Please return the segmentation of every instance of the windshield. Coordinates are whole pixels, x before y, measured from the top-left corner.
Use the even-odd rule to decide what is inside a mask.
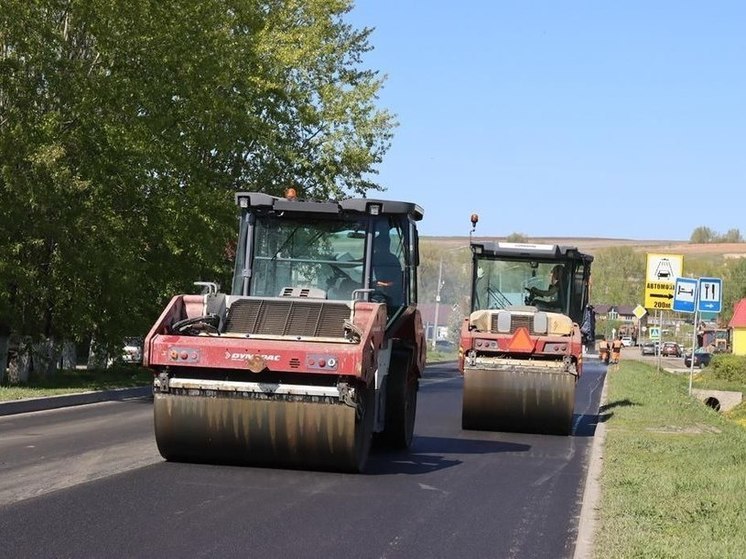
[[[325,217],[321,220],[304,217],[296,219],[285,217],[281,219],[268,216],[257,216],[254,229],[253,262],[249,296],[274,297],[291,294],[288,290],[295,290],[293,295],[342,300],[351,300],[353,290],[363,288],[363,280],[366,219],[344,220]],[[297,290],[310,290],[302,295]]]
[[[477,270],[472,301],[472,311],[483,309],[500,309],[513,305],[534,304],[538,306],[548,306],[564,307],[562,301],[566,300],[567,286],[564,276],[555,281],[557,288],[550,289],[552,275],[557,262],[518,261],[479,259],[477,263]],[[531,289],[537,290],[534,299]]]

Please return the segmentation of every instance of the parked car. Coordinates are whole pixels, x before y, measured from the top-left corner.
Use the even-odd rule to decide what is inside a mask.
[[[633,341],[631,337],[629,336],[623,336],[621,339],[622,345],[625,347],[630,347],[633,345]]]
[[[122,350],[120,354],[108,360],[108,365],[111,366],[116,363],[123,364],[142,364],[143,338],[139,337],[128,337],[123,340]]]
[[[670,357],[682,357],[682,352],[681,348],[678,343],[672,342],[664,342],[661,347],[660,352],[661,356]]]
[[[694,366],[696,367],[703,368],[709,365],[712,357],[712,353],[703,348],[698,348],[694,353]],[[685,367],[691,367],[692,363],[692,356],[690,352],[684,356],[684,363]]]
[[[657,343],[652,341],[647,341],[642,343],[641,348],[641,355],[657,355]]]

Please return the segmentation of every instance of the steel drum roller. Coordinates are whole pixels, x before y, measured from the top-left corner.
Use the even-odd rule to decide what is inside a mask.
[[[537,433],[566,435],[571,433],[576,380],[575,376],[567,371],[525,370],[517,368],[493,370],[469,369],[464,370],[464,384],[462,418],[462,428],[467,429]]]
[[[220,462],[325,469],[358,472],[366,460],[370,445],[373,423],[372,390],[367,390],[365,403],[359,416],[356,408],[339,402],[331,403],[320,402],[228,397],[214,397],[157,393],[154,397],[154,414],[156,442],[161,455],[168,460],[180,460],[204,462]]]

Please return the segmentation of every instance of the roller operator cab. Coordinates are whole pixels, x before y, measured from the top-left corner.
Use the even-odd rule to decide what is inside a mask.
[[[207,461],[350,471],[363,470],[374,434],[392,447],[407,448],[412,441],[419,378],[424,368],[426,349],[421,317],[417,308],[418,222],[424,214],[419,206],[406,202],[366,199],[316,202],[249,192],[235,195],[241,216],[231,293],[222,293],[215,284],[203,284],[203,294],[174,296],[145,341],[145,363],[154,370],[155,436],[160,453],[168,460]]]
[[[471,311],[461,329],[459,363],[464,379],[462,428],[556,434],[571,433],[576,382],[582,370],[582,346],[593,338],[593,321],[588,306],[590,269],[593,258],[572,247],[542,244],[495,242],[471,242],[472,264]]]

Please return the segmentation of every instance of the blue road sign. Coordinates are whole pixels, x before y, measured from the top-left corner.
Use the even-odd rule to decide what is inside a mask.
[[[722,278],[711,278],[703,277],[698,279],[698,289],[697,310],[701,312],[720,313],[722,305]]]
[[[674,297],[672,307],[672,311],[691,313],[695,313],[695,304],[697,296],[698,280],[691,278],[678,277],[675,282],[674,293]]]

